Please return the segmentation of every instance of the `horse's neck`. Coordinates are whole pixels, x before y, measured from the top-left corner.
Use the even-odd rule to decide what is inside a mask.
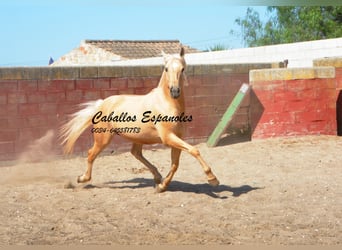
[[[163,72],[158,85],[158,88],[163,88],[161,89],[167,88],[167,82],[166,77],[164,72]]]
[[[183,112],[185,108],[184,105],[184,97],[183,88],[181,89],[181,93],[179,97],[176,99],[172,98],[170,94],[170,91],[168,87],[168,83],[166,79],[164,72],[161,77],[160,81],[158,85],[158,88],[160,88],[162,93],[163,93],[163,98],[172,106],[182,112]]]

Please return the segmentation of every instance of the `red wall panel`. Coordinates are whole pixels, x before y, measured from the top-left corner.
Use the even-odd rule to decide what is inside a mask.
[[[104,72],[108,72],[116,76],[99,75],[88,79],[87,68],[79,68],[81,73],[87,75],[87,78],[73,77],[82,75],[71,71],[78,69],[56,69],[47,67],[42,69],[42,73],[33,67],[32,72],[26,67],[22,74],[13,73],[13,79],[0,79],[0,116],[1,114],[0,125],[3,125],[0,131],[0,160],[10,160],[14,159],[36,140],[43,136],[52,128],[57,134],[59,127],[67,121],[70,114],[77,111],[80,103],[107,97],[111,95],[122,94],[145,94],[158,85],[162,69],[154,69],[151,74],[142,75],[143,70],[138,71],[139,76],[133,76],[129,69],[126,77],[124,69],[120,69],[120,74],[113,73],[113,68],[100,68]],[[218,73],[220,66],[213,67],[215,73],[210,72],[211,66],[197,69],[190,69],[187,74],[188,84],[184,89],[186,97],[186,113],[193,115],[193,121],[189,123],[186,132],[185,139],[192,143],[204,142],[213,130],[240,87],[242,82],[248,82],[248,66],[244,72],[234,73],[234,70]],[[248,129],[249,125],[248,111],[249,107],[249,99],[247,99],[231,127],[238,129]],[[87,150],[92,144],[92,135],[89,128],[82,135],[76,143],[74,152],[86,154]],[[129,148],[130,143],[118,138],[108,147],[107,152],[116,151]],[[53,150],[61,155],[62,149],[56,136]],[[25,73],[39,74],[33,79],[26,79]],[[269,67],[269,65],[260,64],[260,68]],[[92,70],[97,73],[101,70]],[[197,74],[190,73],[196,70]],[[67,76],[62,75],[64,71]],[[20,71],[20,67],[15,70]]]

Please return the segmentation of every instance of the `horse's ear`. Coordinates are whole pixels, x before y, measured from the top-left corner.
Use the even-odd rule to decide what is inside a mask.
[[[162,49],[161,54],[163,56],[165,64],[169,59],[170,55],[165,53]]]
[[[181,47],[180,54],[181,57],[184,57],[185,52],[184,47]]]

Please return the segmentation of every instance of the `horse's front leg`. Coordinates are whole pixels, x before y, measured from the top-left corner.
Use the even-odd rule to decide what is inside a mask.
[[[171,167],[170,171],[166,177],[163,181],[163,182],[158,185],[157,184],[156,191],[160,193],[165,191],[169,185],[174,175],[178,168],[179,164],[179,160],[181,152],[181,150],[177,148],[173,147],[172,146],[171,153]]]
[[[180,138],[174,134],[169,134],[167,138],[166,139],[165,143],[170,146],[173,147],[183,150],[187,151],[189,153],[197,159],[201,165],[204,171],[207,176],[208,182],[210,185],[215,186],[219,185],[219,181],[218,180],[207,163],[204,161],[200,154],[199,150],[193,146],[187,143]]]

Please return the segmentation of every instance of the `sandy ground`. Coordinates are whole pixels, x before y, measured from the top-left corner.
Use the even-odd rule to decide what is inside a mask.
[[[235,244],[281,244],[285,245],[320,244],[342,244],[342,137],[310,136],[298,138],[263,140],[210,148],[203,144],[197,145],[202,154],[220,180],[220,186],[214,188],[206,184],[206,178],[199,164],[190,155],[183,153],[181,157],[181,165],[166,193],[155,193],[151,174],[128,153],[99,157],[96,162],[91,184],[75,184],[76,177],[84,172],[86,159],[80,157],[36,163],[21,163],[14,166],[3,164],[0,170],[1,189],[0,238],[1,244]],[[145,156],[154,164],[158,166],[164,177],[168,173],[170,162],[170,149],[144,151]]]

